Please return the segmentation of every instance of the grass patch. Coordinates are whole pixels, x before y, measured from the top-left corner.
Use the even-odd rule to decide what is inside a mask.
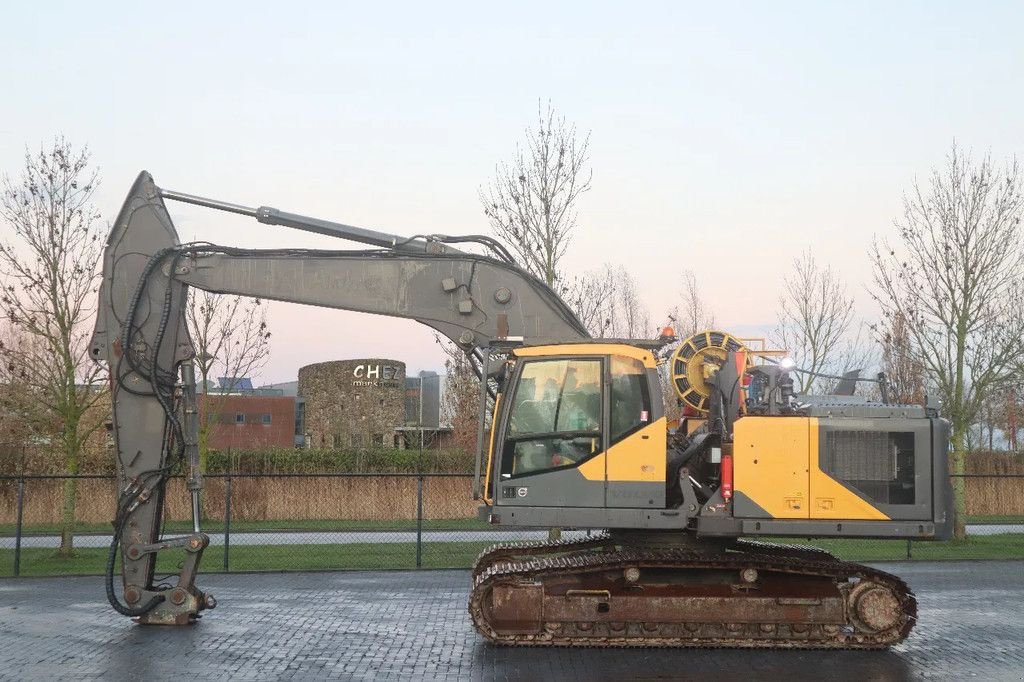
[[[347,545],[292,545],[232,546],[229,555],[231,571],[295,571],[409,569],[416,568],[415,543],[360,543]],[[60,558],[51,548],[26,548],[22,550],[20,576],[99,575],[104,571],[107,553],[105,548],[86,548],[77,550],[73,558]],[[482,550],[494,543],[489,541],[472,542],[426,543],[422,546],[421,567],[426,568],[468,568]],[[211,546],[204,553],[200,568],[200,573],[217,573],[224,571],[224,551],[222,546]],[[156,574],[177,574],[182,558],[181,553],[166,552],[159,554]],[[13,549],[2,549],[0,553],[0,578],[13,576]]]
[[[292,545],[232,546],[229,555],[231,571],[291,571],[409,569],[416,567],[415,543],[359,543],[344,545]],[[989,536],[977,536],[961,541],[931,542],[912,542],[912,560],[1024,559],[1024,534],[1002,534]],[[21,557],[21,576],[92,575],[102,574],[107,552],[104,548],[78,549],[75,557],[68,559],[57,557],[53,548],[24,548]],[[777,539],[783,542],[815,544],[847,560],[864,562],[908,559],[906,540],[861,540],[851,539],[821,540],[808,543],[805,539]],[[422,544],[421,566],[425,568],[469,568],[479,552],[494,543],[488,541],[435,542]],[[215,573],[224,571],[224,548],[212,545],[204,554],[201,566],[202,573]],[[163,552],[158,559],[157,574],[177,573],[181,553]],[[13,576],[14,550],[0,548],[0,577]]]
[[[963,540],[935,541],[911,541],[910,546],[910,560],[923,560],[1024,559],[1024,534],[1000,534],[987,536],[973,536]],[[909,559],[907,540],[847,539],[823,539],[787,538],[776,541],[795,544],[810,544],[826,550],[844,560],[861,562],[882,561],[900,561]],[[770,542],[776,539],[764,538]]]

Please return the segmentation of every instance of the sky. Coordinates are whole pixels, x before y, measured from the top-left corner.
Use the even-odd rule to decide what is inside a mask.
[[[0,173],[18,174],[25,151],[62,133],[75,145],[88,145],[103,177],[96,201],[106,220],[112,220],[138,171],[148,169],[161,187],[247,205],[264,205],[398,234],[483,232],[488,228],[477,195],[535,118],[538,100],[548,101],[590,137],[593,189],[580,201],[578,229],[565,266],[575,274],[612,262],[632,272],[656,323],[679,298],[683,270],[695,272],[719,327],[743,336],[772,328],[787,267],[806,249],[839,273],[855,298],[858,318],[870,322],[877,314],[866,290],[872,273],[867,251],[874,237],[890,236],[905,192],[942,163],[952,143],[1001,160],[1024,154],[1024,49],[1019,38],[1024,12],[1022,3],[869,2],[857,3],[548,3],[63,3],[15,3],[4,9],[0,37]],[[409,321],[274,303],[270,311],[273,352],[262,381],[290,381],[305,363],[354,357],[389,357],[407,362],[409,371],[440,369],[444,359],[428,330]],[[182,237],[248,247],[344,247],[335,240],[184,205],[168,206]]]

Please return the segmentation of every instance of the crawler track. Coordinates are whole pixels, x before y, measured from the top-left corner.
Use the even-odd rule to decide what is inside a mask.
[[[501,543],[490,546],[478,556],[472,569],[472,578],[474,582],[481,573],[496,564],[557,555],[567,553],[574,553],[613,548],[614,544],[609,534],[603,532],[581,539],[567,540]]]
[[[497,548],[480,556],[468,608],[478,631],[491,642],[504,645],[567,646],[801,648],[878,649],[896,644],[907,636],[916,622],[916,600],[905,583],[896,576],[861,565],[841,561],[823,551],[812,548],[740,541],[725,549],[638,547],[618,544],[608,535],[582,541]]]

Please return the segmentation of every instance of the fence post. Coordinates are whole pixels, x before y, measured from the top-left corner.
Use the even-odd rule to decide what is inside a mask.
[[[423,511],[423,487],[424,479],[421,472],[417,478],[417,523],[416,546],[416,568],[422,568],[422,533]]]
[[[231,523],[231,506],[232,490],[231,467],[229,466],[225,482],[225,508],[224,531],[223,568],[225,573],[229,572],[230,529]]]
[[[24,487],[25,483],[23,471],[18,480],[16,516],[15,544],[13,573],[14,577],[20,577],[20,572],[21,546],[23,519]]]
[[[906,557],[908,560],[912,559],[912,539],[908,538],[907,540],[906,553]]]

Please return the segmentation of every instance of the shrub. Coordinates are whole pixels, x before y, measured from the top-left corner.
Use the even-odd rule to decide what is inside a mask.
[[[426,450],[421,454],[415,450],[385,449],[354,450],[334,449],[301,449],[275,448],[254,450],[211,451],[208,460],[208,473],[321,473],[325,472],[342,473],[408,473],[415,472],[438,473],[471,473],[473,469],[473,455],[456,450]]]

